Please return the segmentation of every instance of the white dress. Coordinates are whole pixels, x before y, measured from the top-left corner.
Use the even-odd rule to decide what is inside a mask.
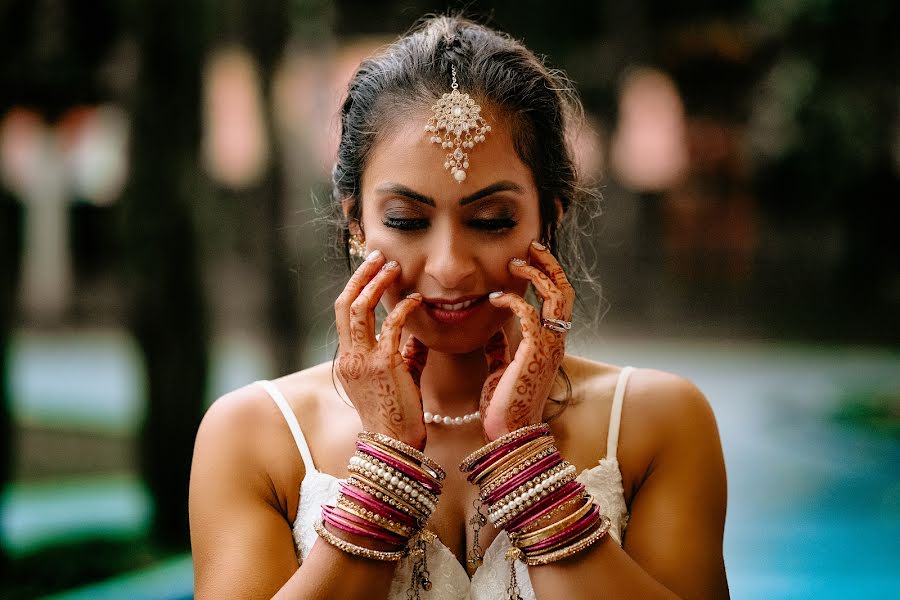
[[[484,554],[484,561],[471,578],[452,552],[438,538],[426,550],[432,588],[429,592],[421,591],[422,597],[444,600],[494,600],[505,596],[509,575],[509,567],[504,555],[511,545],[506,533],[501,530]],[[280,390],[271,381],[259,381],[280,408],[291,430],[306,469],[306,474],[301,484],[299,507],[293,527],[293,536],[299,552],[300,562],[307,556],[318,537],[312,525],[319,518],[322,505],[335,503],[339,492],[339,479],[316,469],[304,436],[295,415]],[[619,375],[611,411],[606,456],[595,466],[580,473],[577,478],[594,498],[613,523],[608,534],[620,545],[628,517],[623,491],[622,477],[616,455],[624,392],[632,367],[624,367]],[[389,600],[405,600],[411,574],[411,561],[405,558],[398,565],[388,596]],[[516,561],[517,578],[523,600],[536,600],[527,569],[521,561]]]

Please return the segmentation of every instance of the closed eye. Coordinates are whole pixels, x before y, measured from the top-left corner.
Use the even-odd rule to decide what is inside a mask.
[[[387,227],[406,231],[415,230],[421,230],[427,228],[428,224],[428,219],[423,219],[403,218],[385,217],[382,224]]]

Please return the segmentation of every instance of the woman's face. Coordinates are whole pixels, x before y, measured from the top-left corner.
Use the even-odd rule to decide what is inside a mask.
[[[381,301],[389,312],[401,298],[415,291],[424,295],[424,306],[410,315],[405,329],[435,351],[455,353],[469,352],[482,346],[512,316],[508,311],[496,309],[487,302],[488,293],[499,290],[523,294],[528,283],[509,274],[508,265],[512,257],[528,258],[527,245],[541,236],[538,195],[530,170],[519,160],[506,127],[485,115],[492,128],[485,141],[468,150],[470,166],[466,180],[459,184],[443,166],[447,151],[430,141],[423,129],[428,117],[424,113],[420,119],[407,120],[383,138],[374,148],[361,180],[362,215],[361,220],[368,252],[379,248],[389,260],[397,260],[402,270],[399,279],[385,294]]]

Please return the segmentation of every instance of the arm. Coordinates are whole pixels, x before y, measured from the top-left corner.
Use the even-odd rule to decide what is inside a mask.
[[[316,598],[386,598],[396,564],[358,559],[318,540],[299,569],[290,524],[278,502],[267,468],[266,452],[272,453],[271,427],[266,427],[264,411],[259,407],[268,405],[258,400],[250,387],[222,397],[208,411],[199,429],[195,445],[190,486],[190,523],[195,576],[195,594],[198,599],[245,598],[309,599]],[[287,448],[288,440],[278,448]]]
[[[386,598],[397,564],[359,558],[318,539],[298,570],[287,511],[279,510],[269,469],[277,452],[264,450],[272,445],[271,430],[260,416],[258,406],[272,407],[268,401],[254,403],[252,387],[217,400],[204,419],[197,436],[191,482],[190,512],[197,598],[362,598]],[[334,305],[340,346],[335,365],[341,383],[359,412],[364,430],[382,433],[424,448],[425,432],[418,381],[428,350],[412,337],[400,352],[401,333],[406,316],[421,305],[421,295],[399,301],[383,323],[380,341],[375,335],[374,309],[385,289],[400,275],[397,262],[387,263],[381,253],[374,253],[356,271]],[[382,541],[334,529],[326,523],[325,528],[334,536],[369,550],[397,551]]]
[[[697,388],[684,379],[656,371],[642,370],[633,376],[625,407],[639,407],[640,417],[650,420],[651,432],[659,441],[645,479],[633,499],[624,549],[608,538],[570,559],[529,569],[537,598],[729,598],[722,552],[726,499],[726,487],[724,463],[715,420],[707,401]]]

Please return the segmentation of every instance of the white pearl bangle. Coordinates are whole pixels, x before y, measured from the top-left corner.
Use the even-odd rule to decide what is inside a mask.
[[[426,424],[440,424],[458,426],[480,420],[480,414],[478,411],[459,417],[454,417],[444,416],[426,411],[424,414],[424,420]]]

